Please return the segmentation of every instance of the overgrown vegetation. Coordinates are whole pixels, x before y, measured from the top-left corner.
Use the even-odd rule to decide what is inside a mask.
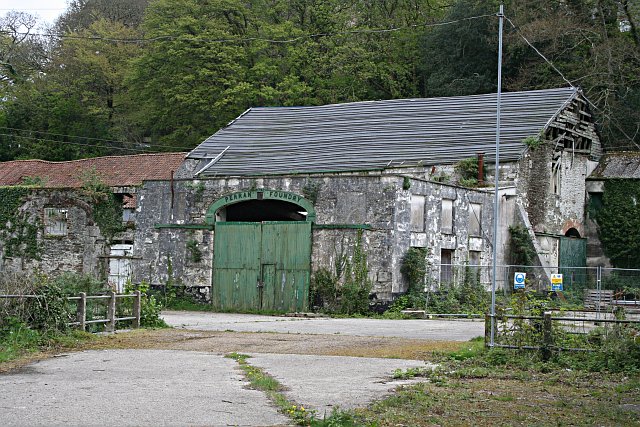
[[[40,259],[41,248],[38,243],[38,233],[40,229],[40,219],[37,217],[30,217],[27,211],[21,211],[20,208],[26,201],[27,197],[32,191],[30,187],[24,186],[13,186],[9,187],[0,187],[0,240],[2,240],[4,249],[3,254],[3,258],[22,257],[29,259]]]
[[[513,265],[529,266],[535,264],[535,260],[536,252],[530,235],[526,227],[519,225],[514,226],[509,226],[511,263]]]
[[[408,286],[406,293],[397,297],[390,307],[386,315],[390,317],[394,317],[403,310],[409,309],[424,310],[429,313],[483,314],[487,311],[490,299],[490,295],[481,283],[479,270],[467,265],[453,271],[454,279],[449,282],[441,283],[439,287],[434,290],[427,260],[427,248],[410,248],[403,259],[401,271]]]
[[[476,157],[472,157],[470,158],[464,159],[457,162],[455,166],[455,170],[459,176],[458,184],[462,186],[472,188],[478,186],[479,168],[479,159]],[[482,178],[484,181],[484,176]]]
[[[26,352],[36,351],[41,348],[60,343],[86,339],[87,335],[70,329],[69,323],[75,321],[76,311],[76,302],[66,300],[67,296],[77,296],[81,291],[89,295],[105,294],[108,290],[102,282],[86,275],[67,273],[54,278],[42,274],[26,275],[6,275],[0,278],[0,294],[15,295],[30,295],[34,297],[12,298],[0,298],[0,361],[6,361],[17,357]],[[161,307],[152,296],[143,295],[141,303],[141,326],[152,327],[166,326],[159,316]],[[131,310],[132,300],[119,303],[119,310]],[[91,319],[92,314],[88,303],[87,318]],[[148,290],[144,286],[140,289],[143,293]]]
[[[312,276],[310,288],[310,306],[322,311],[330,313],[351,315],[356,314],[366,314],[369,310],[369,296],[372,288],[372,284],[368,276],[368,269],[366,253],[362,245],[363,230],[358,230],[352,254],[349,258],[343,246],[336,258],[333,272],[325,268],[318,269]]]
[[[97,173],[95,169],[84,172],[82,179],[82,192],[93,208],[93,218],[100,229],[101,234],[108,240],[112,240],[116,233],[124,231],[125,227],[123,224],[123,209],[121,201],[118,200],[109,187],[105,184]]]
[[[607,179],[604,184],[602,207],[595,212],[595,219],[598,225],[599,236],[605,252],[615,267],[622,268],[637,268],[640,264],[640,180],[635,179]]]

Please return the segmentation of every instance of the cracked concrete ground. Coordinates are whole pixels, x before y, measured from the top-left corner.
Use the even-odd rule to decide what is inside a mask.
[[[116,426],[143,425],[258,426],[289,425],[291,421],[279,413],[263,392],[249,389],[235,361],[223,356],[231,349],[223,344],[226,335],[233,340],[233,351],[250,353],[249,364],[263,369],[286,387],[285,394],[289,399],[318,411],[320,417],[335,407],[348,408],[365,406],[391,392],[404,382],[392,380],[393,370],[427,366],[423,361],[409,360],[321,355],[330,340],[339,341],[340,351],[346,353],[345,345],[352,340],[354,346],[425,343],[438,339],[461,340],[481,335],[482,322],[436,321],[392,321],[370,322],[378,319],[303,319],[209,313],[164,313],[165,319],[174,326],[187,327],[193,331],[167,331],[139,349],[93,350],[61,355],[34,363],[0,376],[0,424],[4,426],[41,425],[99,425]],[[142,334],[116,334],[111,341],[126,345],[137,337],[149,339]],[[256,340],[269,341],[262,346],[256,345]],[[236,330],[245,332],[210,332]],[[198,340],[185,339],[185,334]],[[251,333],[252,330],[272,333]],[[293,330],[306,332],[293,334]]]

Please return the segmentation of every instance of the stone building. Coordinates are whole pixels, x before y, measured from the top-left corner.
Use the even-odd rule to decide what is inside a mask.
[[[489,265],[492,258],[496,95],[490,94],[461,97],[378,101],[307,107],[251,108],[189,153],[173,176],[147,177],[136,191],[135,225],[130,260],[132,281],[160,285],[181,283],[223,309],[247,309],[306,310],[311,273],[323,267],[338,275],[362,253],[366,254],[366,269],[376,300],[388,301],[407,289],[399,268],[410,247],[424,247],[436,282],[450,280],[452,264]],[[583,242],[585,181],[600,156],[600,143],[584,97],[577,88],[556,89],[503,94],[499,180],[500,223],[497,253],[499,264],[509,264],[509,225],[522,224],[530,233],[538,254],[536,263],[549,268],[563,264],[562,251],[575,242]]]
[[[38,271],[48,274],[68,272],[84,273],[106,278],[114,288],[121,290],[131,274],[131,264],[135,259],[132,254],[138,191],[145,179],[168,179],[184,160],[185,153],[159,154],[105,157],[65,162],[53,162],[37,160],[20,160],[0,163],[0,195],[3,205],[0,221],[0,272]],[[99,185],[104,185],[104,190],[100,191]]]

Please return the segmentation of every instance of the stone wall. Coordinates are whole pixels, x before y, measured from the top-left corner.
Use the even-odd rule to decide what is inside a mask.
[[[20,210],[22,214],[38,227],[37,237],[38,257],[34,258],[24,257],[8,257],[4,246],[4,242],[0,241],[0,271],[9,272],[32,272],[37,271],[47,274],[56,275],[65,272],[74,272],[88,274],[98,277],[106,275],[106,259],[101,257],[108,255],[108,246],[98,227],[94,222],[92,207],[74,189],[33,189],[26,198]],[[45,208],[55,208],[65,211],[66,234],[49,235],[45,232],[46,228]]]
[[[566,150],[555,151],[552,143],[548,142],[533,150],[528,150],[520,162],[520,173],[518,179],[518,191],[531,223],[535,232],[559,235],[564,235],[568,229],[575,228],[580,234],[584,236],[585,200],[585,181],[590,163],[588,156]]]
[[[430,262],[440,263],[440,249],[445,248],[455,251],[455,262],[467,262],[469,249],[481,252],[483,264],[490,261],[490,237],[492,218],[491,194],[485,191],[468,189],[417,179],[406,180],[404,176],[372,174],[332,175],[287,176],[252,178],[228,178],[197,180],[174,180],[172,189],[169,181],[149,181],[139,192],[134,256],[141,258],[134,265],[133,282],[146,281],[157,287],[169,283],[198,288],[205,298],[209,296],[213,265],[215,231],[210,229],[189,229],[185,227],[205,227],[208,207],[224,196],[235,192],[264,189],[286,191],[305,196],[315,206],[316,217],[312,238],[312,271],[324,268],[337,273],[340,258],[352,256],[359,229],[348,227],[367,225],[362,232],[362,243],[367,255],[369,274],[376,299],[389,300],[406,289],[400,270],[403,257],[411,245],[431,248]],[[440,233],[441,200],[445,197],[454,201],[454,227],[451,233],[444,235]],[[411,231],[412,197],[424,197],[423,230],[418,232]],[[481,232],[476,236],[468,235],[469,203],[482,205]],[[191,259],[190,253],[195,245],[202,258],[196,262]]]

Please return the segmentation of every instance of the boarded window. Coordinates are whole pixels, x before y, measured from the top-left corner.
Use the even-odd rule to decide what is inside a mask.
[[[453,234],[453,200],[444,199],[442,200],[441,219],[441,232],[447,234]]]
[[[468,264],[472,266],[476,266],[480,265],[481,257],[481,252],[479,251],[469,251],[469,260]]]
[[[54,236],[63,236],[67,235],[67,209],[55,208],[45,208],[44,211],[45,235]]]
[[[482,205],[478,204],[471,203],[469,206],[469,236],[481,236],[481,223]]]
[[[411,195],[411,230],[413,231],[420,232],[424,231],[425,224],[424,223],[425,197],[420,195]]]
[[[440,277],[440,285],[454,282],[453,281],[453,268],[452,264],[453,256],[453,250],[441,249],[441,254]]]

